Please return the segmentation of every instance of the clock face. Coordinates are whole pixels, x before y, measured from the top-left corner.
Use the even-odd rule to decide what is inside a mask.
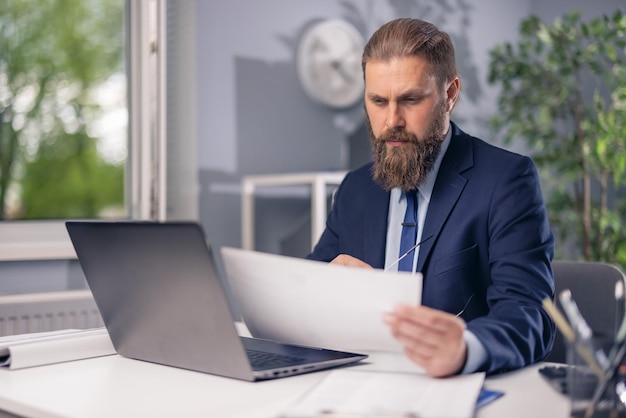
[[[362,98],[364,86],[361,64],[361,58],[364,45],[364,40],[360,33],[351,24],[342,20],[327,20],[316,24],[307,30],[301,39],[297,54],[298,75],[303,88],[309,97],[318,102],[336,108],[344,108],[355,104]]]

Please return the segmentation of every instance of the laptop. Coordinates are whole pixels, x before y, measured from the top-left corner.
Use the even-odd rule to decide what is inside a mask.
[[[218,274],[211,249],[199,224],[190,222],[131,222],[67,221],[66,226],[87,281],[116,351],[123,357],[249,381],[272,379],[305,373],[358,362],[368,356],[350,352],[284,344],[273,341],[239,336],[225,290]]]

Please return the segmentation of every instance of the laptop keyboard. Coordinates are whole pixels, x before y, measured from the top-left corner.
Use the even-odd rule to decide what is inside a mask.
[[[258,351],[250,349],[246,349],[247,354],[254,369],[271,369],[294,365],[305,360],[304,358],[297,357],[280,354]]]

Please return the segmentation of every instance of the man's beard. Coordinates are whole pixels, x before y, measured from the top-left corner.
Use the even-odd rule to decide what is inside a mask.
[[[405,191],[414,190],[424,183],[428,174],[431,170],[440,152],[443,140],[442,136],[445,128],[445,101],[436,108],[431,122],[423,138],[419,138],[414,134],[407,132],[403,129],[388,130],[383,132],[377,139],[372,131],[371,124],[368,117],[367,123],[373,150],[374,163],[373,170],[373,177],[386,191],[397,187]],[[389,140],[398,141],[407,141],[405,145],[394,147],[388,147],[385,142]]]

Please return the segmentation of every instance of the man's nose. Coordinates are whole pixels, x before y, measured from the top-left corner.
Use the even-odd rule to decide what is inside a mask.
[[[404,127],[405,123],[404,119],[402,115],[398,106],[394,104],[390,104],[388,108],[388,112],[386,123],[387,129],[395,129]]]

